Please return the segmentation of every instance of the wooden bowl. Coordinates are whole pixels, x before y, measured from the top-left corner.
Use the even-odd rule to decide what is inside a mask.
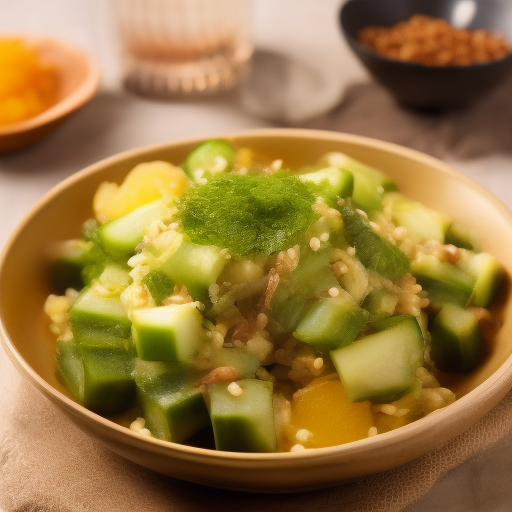
[[[7,242],[0,263],[0,332],[5,349],[19,371],[86,433],[115,452],[147,468],[182,479],[207,485],[244,491],[269,492],[300,491],[330,486],[399,466],[438,447],[465,430],[498,403],[512,386],[512,291],[505,290],[498,314],[502,324],[490,354],[475,371],[463,379],[456,388],[458,401],[413,423],[390,432],[340,446],[287,453],[261,454],[231,453],[171,443],[143,436],[85,409],[73,401],[54,375],[54,355],[56,343],[43,310],[43,304],[51,289],[49,282],[49,248],[54,242],[79,235],[82,222],[90,217],[93,194],[100,183],[106,180],[119,182],[135,164],[155,160],[165,160],[179,164],[188,152],[202,140],[196,139],[133,150],[101,161],[72,176],[53,189],[34,207]],[[481,235],[482,247],[500,260],[508,274],[512,276],[512,214],[504,205],[481,186],[437,159],[403,147],[358,136],[311,130],[265,129],[226,136],[237,145],[248,146],[270,157],[283,159],[284,168],[315,163],[319,156],[329,151],[342,151],[364,162],[382,169],[395,180],[405,194],[470,225]]]
[[[7,35],[10,37],[22,40],[32,47],[36,48],[40,58],[43,62],[54,65],[57,71],[59,82],[56,102],[50,107],[36,116],[20,122],[0,127],[0,153],[9,152],[21,149],[36,143],[50,133],[94,96],[98,88],[100,80],[100,68],[94,59],[86,52],[68,43],[50,37],[36,36]]]

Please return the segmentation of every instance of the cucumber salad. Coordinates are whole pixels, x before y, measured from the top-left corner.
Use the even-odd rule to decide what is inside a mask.
[[[95,217],[84,224],[82,236],[55,246],[53,270],[55,293],[49,296],[44,307],[56,338],[56,374],[75,400],[88,409],[126,425],[140,435],[186,444],[209,443],[218,450],[245,452],[295,451],[331,446],[366,438],[403,426],[453,402],[456,394],[442,385],[443,375],[471,373],[485,356],[496,323],[487,308],[496,295],[503,276],[502,266],[492,255],[478,251],[471,232],[444,215],[400,194],[396,184],[380,171],[337,151],[299,169],[286,169],[281,160],[268,161],[248,148],[238,148],[221,139],[201,143],[178,166],[161,161],[138,164],[120,184],[105,182],[97,190],[93,204]]]

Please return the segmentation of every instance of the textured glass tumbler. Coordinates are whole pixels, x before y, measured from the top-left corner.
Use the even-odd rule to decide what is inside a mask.
[[[252,38],[252,17],[251,0],[111,0],[125,57],[125,68],[124,81],[127,88],[139,94],[156,97],[166,97],[193,94],[207,94],[228,90],[237,84],[244,72],[253,51]]]

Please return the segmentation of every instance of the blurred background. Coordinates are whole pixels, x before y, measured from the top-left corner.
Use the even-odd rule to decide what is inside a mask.
[[[254,47],[252,67],[237,88],[214,95],[163,98],[135,94],[124,87],[123,47],[119,38],[112,4],[105,0],[0,0],[0,35],[36,34],[54,37],[81,47],[95,59],[101,70],[101,81],[95,97],[62,125],[37,144],[18,151],[0,154],[0,249],[16,225],[43,194],[66,177],[101,159],[132,148],[192,137],[210,137],[246,129],[287,126],[341,131],[378,138],[420,150],[444,160],[481,183],[512,208],[512,77],[506,78],[493,90],[466,108],[429,111],[406,108],[398,104],[388,90],[374,80],[355,55],[341,32],[339,20],[340,0],[253,0],[252,5],[252,40]],[[498,445],[459,466],[434,486],[432,490],[409,510],[416,512],[435,510],[462,511],[509,511],[512,494],[508,481],[512,465],[512,439],[509,435]],[[25,385],[16,374],[13,385],[16,390]]]

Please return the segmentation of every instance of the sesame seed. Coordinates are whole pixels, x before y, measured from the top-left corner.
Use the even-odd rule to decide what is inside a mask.
[[[381,229],[379,225],[372,221],[371,220],[369,224],[374,231],[379,232]]]
[[[237,382],[231,382],[228,386],[227,388],[230,394],[233,396],[237,397],[242,395],[243,391],[241,387],[239,386]]]
[[[373,426],[369,429],[368,433],[368,437],[372,437],[378,434],[377,428],[374,426]]]
[[[319,238],[321,242],[325,242],[329,240],[329,233],[325,232],[319,236]]]
[[[292,452],[297,452],[305,450],[305,447],[301,444],[296,444],[292,446],[290,450]]]
[[[266,314],[262,313],[259,313],[257,317],[257,322],[258,326],[260,329],[264,329],[268,322],[268,318]]]
[[[356,209],[356,212],[361,216],[365,218],[369,218],[368,217],[365,211],[364,211],[360,209]]]
[[[296,257],[296,252],[294,248],[289,248],[287,251],[288,256],[292,259],[295,259]]]
[[[316,369],[320,369],[323,367],[324,363],[323,358],[319,357],[313,361],[313,367]]]
[[[346,251],[349,256],[354,256],[356,253],[356,249],[353,247],[348,247]]]
[[[407,235],[407,230],[405,227],[399,226],[400,227],[396,227],[394,231],[393,236],[395,239],[400,240],[404,239]]]
[[[273,171],[275,171],[280,170],[283,162],[281,159],[276,159],[270,165],[270,169]]]
[[[150,430],[146,428],[143,428],[139,430],[138,433],[142,435],[151,436],[151,434]]]
[[[397,410],[395,414],[395,416],[400,417],[405,416],[409,411],[410,410],[406,408],[402,408],[398,410]]]
[[[310,247],[313,251],[316,251],[320,249],[320,240],[316,237],[312,237],[314,238],[311,238],[309,243]]]
[[[145,419],[141,417],[139,417],[130,424],[130,429],[136,432],[138,432],[145,427]]]
[[[337,297],[339,294],[339,289],[335,287],[331,287],[328,291],[329,296],[332,297]]]
[[[306,441],[310,438],[312,437],[312,433],[309,430],[305,429],[301,429],[297,431],[296,435],[296,439],[301,442],[305,442]]]
[[[382,186],[378,186],[377,188],[377,192],[380,194],[383,194],[384,192],[384,188]]]
[[[396,407],[390,404],[385,404],[380,407],[380,411],[388,415],[394,415],[396,412]]]
[[[206,185],[207,183],[207,179],[205,178],[201,178],[197,180],[197,183],[200,185]]]

